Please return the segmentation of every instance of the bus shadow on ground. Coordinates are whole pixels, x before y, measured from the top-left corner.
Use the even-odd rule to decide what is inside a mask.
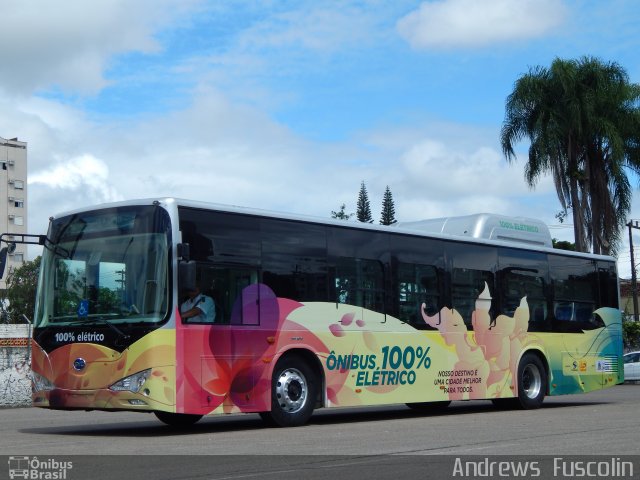
[[[70,427],[60,426],[19,429],[21,433],[47,435],[107,437],[157,437],[236,432],[260,429],[280,429],[276,427],[268,427],[257,415],[248,414],[205,418],[191,427],[170,427],[163,424],[152,415],[146,417],[143,421],[107,424],[75,426]],[[309,425],[325,425],[403,420],[415,418],[439,418],[457,415],[498,414],[519,413],[523,410],[497,408],[491,402],[483,401],[455,402],[448,408],[431,411],[427,409],[416,410],[403,406],[348,408],[337,410],[318,410],[309,421]],[[578,407],[589,407],[606,404],[604,401],[593,401],[585,402],[583,398],[581,401],[565,401],[545,402],[541,410]]]
[[[332,424],[379,421],[413,418],[437,418],[441,417],[491,413],[505,414],[509,412],[523,412],[523,410],[496,407],[490,401],[458,401],[445,408],[435,408],[431,410],[427,407],[419,409],[411,409],[403,406],[371,407],[354,411],[350,409],[327,411],[319,410],[310,420],[309,424]],[[586,402],[584,400],[578,401],[547,402],[543,404],[542,409],[549,409],[600,405],[608,403],[601,401],[592,401]]]

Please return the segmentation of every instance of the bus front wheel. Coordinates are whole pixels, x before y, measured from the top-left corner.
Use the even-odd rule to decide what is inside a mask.
[[[193,425],[201,419],[203,415],[187,414],[182,414],[160,411],[155,411],[154,413],[159,420],[169,426],[176,427],[188,427]]]
[[[276,365],[272,379],[271,394],[271,410],[260,414],[266,423],[284,427],[291,427],[303,425],[308,421],[313,412],[317,395],[318,387],[315,373],[302,358],[296,355],[289,355],[281,359]]]
[[[518,399],[520,407],[524,409],[532,409],[539,408],[542,404],[545,397],[547,385],[547,376],[545,368],[542,362],[538,356],[532,353],[527,353],[522,358],[518,367]]]

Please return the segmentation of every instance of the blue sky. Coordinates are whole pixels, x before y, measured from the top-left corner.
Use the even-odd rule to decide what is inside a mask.
[[[72,0],[56,5],[46,1],[0,0],[4,20],[0,35],[0,57],[0,135],[29,143],[29,230],[43,232],[49,215],[81,205],[141,197],[172,196],[322,216],[344,204],[354,212],[360,181],[366,182],[376,220],[386,184],[392,189],[399,221],[485,212],[540,218],[551,226],[554,237],[570,240],[572,229],[554,219],[560,208],[550,178],[543,178],[533,191],[522,180],[527,144],[519,145],[519,161],[509,166],[502,155],[498,140],[506,98],[518,77],[535,65],[547,66],[556,58],[578,58],[586,54],[622,64],[633,82],[640,83],[639,37],[640,10],[636,1],[523,0],[335,1],[291,1],[117,0],[88,2]],[[640,218],[640,202],[635,200],[631,218]],[[623,275],[628,255],[622,247],[620,269]]]

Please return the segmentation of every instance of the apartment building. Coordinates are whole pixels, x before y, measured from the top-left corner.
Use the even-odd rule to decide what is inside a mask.
[[[7,139],[0,137],[0,233],[16,234],[27,233],[27,142],[19,142],[17,138]],[[26,257],[26,245],[18,245],[16,249],[8,258],[4,276],[0,281],[0,289],[5,289],[7,275],[10,270],[22,264]]]

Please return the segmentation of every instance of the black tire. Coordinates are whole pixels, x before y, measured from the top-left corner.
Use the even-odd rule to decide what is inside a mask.
[[[154,413],[159,420],[169,426],[174,427],[182,428],[192,426],[202,418],[202,415],[188,414],[182,414],[159,411],[155,411]]]
[[[525,409],[535,409],[540,407],[544,400],[547,389],[547,375],[546,370],[542,362],[538,356],[532,353],[527,353],[521,358],[518,368],[518,400],[520,408]]]
[[[278,361],[273,373],[271,391],[271,411],[259,414],[267,424],[283,427],[294,427],[306,424],[313,412],[318,392],[318,382],[317,377],[313,370],[299,355],[287,355]]]
[[[414,410],[424,412],[426,413],[431,412],[436,412],[444,410],[451,404],[451,401],[439,401],[435,402],[427,402],[407,403],[406,406]]]

